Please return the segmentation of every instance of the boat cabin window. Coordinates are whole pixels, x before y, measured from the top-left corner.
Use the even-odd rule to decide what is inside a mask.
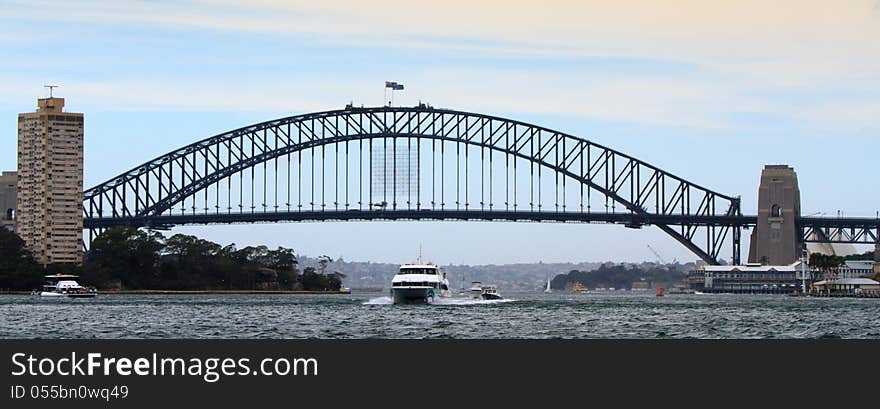
[[[424,268],[402,268],[399,274],[422,274],[435,275],[436,273],[436,269]]]
[[[437,282],[394,282],[391,287],[422,287],[441,288]],[[445,289],[447,288],[442,288]]]

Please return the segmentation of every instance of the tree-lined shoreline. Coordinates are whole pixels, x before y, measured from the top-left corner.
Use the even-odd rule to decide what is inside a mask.
[[[311,266],[299,271],[297,257],[293,250],[281,247],[270,249],[265,246],[250,246],[239,249],[233,244],[224,246],[193,236],[177,234],[167,238],[158,232],[128,227],[116,227],[107,230],[95,239],[81,266],[58,264],[41,267],[24,248],[24,243],[16,234],[0,228],[0,251],[10,256],[0,259],[0,291],[28,291],[42,286],[46,274],[62,273],[79,275],[83,284],[95,287],[102,291],[117,292],[146,290],[151,291],[274,291],[339,292],[344,275],[337,272],[324,272]]]

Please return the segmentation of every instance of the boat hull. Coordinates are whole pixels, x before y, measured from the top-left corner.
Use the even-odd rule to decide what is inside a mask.
[[[70,293],[66,295],[70,298],[92,298],[96,297],[97,293],[74,293],[72,294]]]
[[[96,297],[97,293],[63,293],[51,292],[44,291],[37,294],[41,297],[48,298],[92,298]]]
[[[489,294],[485,293],[481,295],[481,298],[484,300],[499,300],[503,298],[500,295],[496,294]]]
[[[397,287],[391,289],[391,295],[394,304],[428,304],[433,303],[440,294],[436,289],[425,287]]]

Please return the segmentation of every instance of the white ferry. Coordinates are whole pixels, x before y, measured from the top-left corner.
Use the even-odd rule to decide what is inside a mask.
[[[35,291],[34,294],[43,297],[57,297],[80,298],[94,298],[97,294],[97,290],[93,288],[82,287],[75,279],[79,277],[75,275],[56,274],[45,276],[47,283],[43,287],[41,291]]]
[[[430,304],[436,301],[440,297],[445,297],[449,295],[449,283],[445,273],[440,270],[438,266],[429,263],[427,264],[407,264],[401,265],[399,272],[393,277],[390,291],[394,304],[411,303],[425,303]]]

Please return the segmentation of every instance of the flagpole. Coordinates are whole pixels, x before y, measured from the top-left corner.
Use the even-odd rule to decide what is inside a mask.
[[[394,101],[394,95],[396,90],[403,90],[404,88],[403,84],[399,84],[396,82],[386,81],[384,91],[385,92],[384,97],[383,104],[388,106],[393,107]],[[388,88],[391,88],[391,98],[389,102],[387,92]]]

